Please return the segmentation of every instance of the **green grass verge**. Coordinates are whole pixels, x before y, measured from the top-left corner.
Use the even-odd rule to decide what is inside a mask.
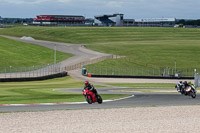
[[[142,92],[151,92],[154,93],[152,92],[156,93],[154,92],[159,93],[168,93],[170,92],[177,93],[175,88],[174,88],[175,86],[175,84],[171,83],[108,83],[108,85],[116,86],[121,87],[125,87],[136,88],[134,89],[123,89],[119,91],[127,91]],[[159,88],[157,89],[144,89],[146,88]],[[163,89],[165,88],[173,88],[175,89]],[[142,89],[136,89],[140,87],[140,88],[144,88]]]
[[[17,27],[0,30],[0,34],[22,37],[23,36],[30,36],[36,39],[48,40],[62,42],[80,43],[91,44],[110,44],[112,41],[112,44],[119,44],[123,42],[127,42],[131,43],[134,41],[156,41],[163,40],[161,41],[176,40],[182,40],[184,43],[184,40],[200,40],[199,36],[200,32],[200,30],[198,29],[190,28],[192,29],[182,28],[158,28],[152,27],[154,28],[144,27],[35,27],[28,26],[24,27]]]
[[[134,87],[132,88],[137,87],[165,87],[168,88],[166,87],[170,88],[174,88],[175,86],[175,84],[171,83],[106,83],[109,85],[121,87],[132,87],[130,88]]]
[[[119,90],[122,91],[134,92],[138,92],[151,93],[179,93],[175,90],[177,89],[122,89],[124,90]]]
[[[60,78],[47,80],[43,81],[25,82],[18,82],[0,83],[0,104],[21,104],[42,103],[50,103],[71,102],[76,102],[85,101],[85,100],[82,94],[70,93],[56,91],[52,91],[55,89],[68,88],[82,88],[84,84],[84,83],[73,79],[67,76],[67,77]],[[114,99],[123,97],[128,95],[109,95],[103,94],[101,95],[104,100],[109,99]],[[97,87],[103,87],[101,86],[94,86]]]
[[[94,64],[88,66],[91,67],[103,67],[113,68],[114,65],[117,72],[119,68],[127,69],[146,68],[150,69],[154,69],[159,71],[160,68],[164,68],[169,67],[170,69],[174,69],[175,60],[176,62],[177,71],[181,70],[186,72],[183,74],[189,73],[193,76],[193,69],[200,69],[200,61],[198,49],[200,49],[200,30],[195,28],[164,28],[124,27],[14,27],[16,28],[11,28],[0,30],[0,34],[22,37],[20,36],[30,36],[37,39],[45,40],[62,42],[75,43],[90,44],[88,48],[101,52],[125,56],[125,58],[104,61]],[[94,69],[90,69],[89,72],[94,74]]]
[[[106,83],[109,85],[120,87],[126,87],[135,88],[133,89],[123,89],[119,91],[128,91],[141,92],[145,92],[160,93],[177,93],[177,91],[175,87],[175,84],[171,83]],[[158,88],[156,89],[146,89],[148,88]],[[171,89],[164,89],[166,88],[173,88]],[[196,88],[197,90],[197,92],[200,88]],[[144,88],[142,89],[136,89],[138,88]]]
[[[147,89],[143,88],[145,89],[123,89],[119,91],[121,91],[136,92],[152,93],[174,93],[178,94],[177,90],[175,88],[173,89],[162,89],[164,88],[160,89]],[[200,88],[195,88],[197,89],[197,93],[199,93],[199,90]]]
[[[49,49],[44,47],[39,46],[21,42],[5,38],[1,37],[0,38],[0,58],[1,56],[0,63],[0,67],[10,67],[8,66],[17,67],[25,67],[40,66],[54,63],[54,50]],[[68,58],[72,56],[71,54],[67,54],[62,52],[57,51],[56,53],[57,55],[57,62],[59,62]]]

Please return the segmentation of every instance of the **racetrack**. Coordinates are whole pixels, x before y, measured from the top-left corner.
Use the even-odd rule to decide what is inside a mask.
[[[61,132],[74,133],[92,132],[99,133],[105,132],[114,133],[128,133],[132,132],[137,133],[170,133],[174,132],[179,133],[185,133],[189,132],[198,133],[200,129],[200,115],[199,110],[200,106],[199,97],[193,99],[190,97],[179,94],[163,94],[149,93],[123,92],[113,91],[113,89],[99,89],[99,94],[104,93],[127,93],[135,95],[125,99],[107,102],[103,102],[102,104],[95,103],[90,105],[86,103],[71,104],[55,105],[42,105],[20,106],[16,106],[0,107],[1,112],[12,112],[14,113],[0,113],[0,124],[1,122],[0,131],[3,132],[15,133],[18,132],[25,133],[29,132],[31,133],[35,132],[40,133],[47,133],[51,132],[56,133],[63,133]],[[80,92],[81,89],[72,89],[67,91]],[[24,112],[15,112],[16,111],[26,111]],[[58,91],[66,91],[65,89]]]
[[[194,99],[190,97],[175,93],[150,93],[134,92],[130,92],[118,91],[124,88],[107,89],[103,88],[102,89],[98,89],[99,94],[129,94],[133,96],[128,98],[110,101],[103,102],[103,104],[94,103],[90,105],[85,102],[77,103],[69,103],[61,104],[47,105],[49,104],[41,105],[20,105],[14,106],[16,105],[10,106],[1,106],[0,108],[0,112],[6,112],[27,111],[41,111],[62,110],[69,110],[74,109],[72,110],[81,109],[100,109],[119,108],[140,107],[169,106],[196,105],[200,105],[200,99],[198,96]],[[70,92],[81,93],[81,89],[62,89],[58,91],[65,91]],[[159,89],[157,88],[148,88],[151,89]],[[139,89],[143,89],[141,88],[136,88]]]
[[[160,106],[183,105],[195,105],[199,104],[199,100],[198,95],[196,99],[192,99],[189,97],[182,96],[179,94],[166,94],[168,93],[162,94],[145,93],[125,92],[119,92],[113,91],[112,92],[113,88],[110,89],[98,89],[99,93],[103,93],[107,94],[114,93],[127,94],[134,95],[134,97],[129,98],[122,100],[115,101],[103,103],[102,105],[96,104],[89,105],[86,103],[81,104],[77,105],[77,104],[52,105],[48,105],[14,106],[4,106],[0,107],[0,112],[26,111],[43,111],[69,109],[78,109],[101,108],[115,108],[126,107],[149,106]],[[53,49],[54,49],[55,43],[57,47],[57,50],[68,53],[72,53],[74,56],[62,62],[61,63],[63,67],[71,65],[94,58],[105,56],[108,56],[108,54],[105,54],[86,49],[79,44],[72,44],[53,42],[37,40],[23,40],[19,38],[15,37],[3,36],[8,38],[25,42],[34,44],[39,45]],[[127,82],[135,83],[133,82],[149,83],[153,81],[155,83],[175,83],[179,80],[163,80],[155,79],[157,80],[151,79],[115,79],[89,78],[81,75],[81,73],[80,69],[78,70],[70,71],[69,74],[74,78],[82,81],[87,80],[92,81],[93,84],[102,84],[109,87],[110,86],[103,83],[108,82]],[[77,93],[81,93],[81,89],[74,89],[70,91],[76,91]],[[114,88],[114,90],[119,90],[119,88]]]

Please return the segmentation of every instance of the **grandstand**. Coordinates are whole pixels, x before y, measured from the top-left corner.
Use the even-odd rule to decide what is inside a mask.
[[[114,14],[110,15],[105,15],[93,16],[95,17],[94,24],[98,26],[123,26],[123,14]]]
[[[176,19],[174,18],[155,18],[139,19],[124,19],[124,14],[114,14],[110,15],[104,15],[94,16],[94,25],[99,26],[127,26],[144,27],[173,27],[175,25],[176,21]]]
[[[38,15],[36,19],[35,17],[33,20],[33,24],[36,25],[52,25],[63,26],[72,25],[72,26],[79,25],[77,26],[85,25],[86,20],[87,21],[84,16],[80,16],[68,15]]]

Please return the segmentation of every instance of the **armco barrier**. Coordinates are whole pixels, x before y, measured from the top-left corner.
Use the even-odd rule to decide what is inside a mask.
[[[62,72],[60,73],[55,74],[44,76],[38,77],[24,78],[2,78],[1,77],[0,82],[17,82],[32,81],[38,81],[50,79],[61,77],[67,76],[67,72]]]
[[[87,74],[89,75],[84,75],[89,77],[104,78],[139,78],[154,79],[194,79],[194,77],[169,77],[155,76],[135,76],[121,75],[99,75]]]

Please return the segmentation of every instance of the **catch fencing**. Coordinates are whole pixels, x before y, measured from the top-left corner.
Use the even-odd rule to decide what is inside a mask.
[[[74,70],[80,68],[81,68],[85,65],[91,64],[94,63],[105,60],[105,59],[109,59],[114,57],[113,55],[109,55],[107,56],[99,57],[87,60],[88,61],[85,61],[71,65],[62,67],[61,63],[59,63],[51,65],[36,66],[26,67],[12,67],[14,66],[6,67],[0,67],[0,79],[17,78],[29,78],[42,77],[57,74],[66,71]]]
[[[197,72],[195,75],[195,85],[196,87],[200,87],[200,76]]]
[[[123,68],[112,66],[114,67],[102,66],[84,66],[84,68],[86,68],[87,73],[93,74],[96,75],[115,75],[132,76],[152,76],[169,77],[175,77],[179,78],[184,77],[194,77],[194,69],[187,69],[175,70],[172,68],[157,68],[159,69],[151,68],[144,68],[124,67]]]
[[[58,64],[48,65],[39,66],[23,67],[12,67],[14,66],[6,67],[0,67],[0,77],[1,79],[5,78],[3,79],[12,78],[27,78],[42,77],[50,75],[52,75],[60,73],[64,71],[61,67],[61,65],[59,62]]]

